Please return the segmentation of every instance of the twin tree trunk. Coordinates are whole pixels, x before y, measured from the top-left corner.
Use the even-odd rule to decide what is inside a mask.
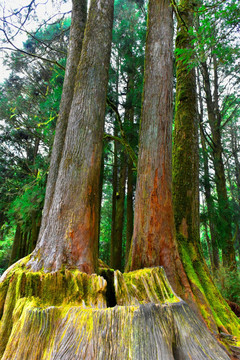
[[[56,129],[52,151],[48,177],[45,198],[42,221],[39,238],[41,238],[48,220],[49,212],[51,207],[60,164],[62,155],[70,110],[71,108],[77,71],[80,58],[85,27],[87,15],[87,0],[72,0],[72,12],[69,43],[67,60],[64,80],[61,101]]]
[[[173,98],[172,94],[173,64],[173,55],[172,51],[173,45],[173,29],[172,10],[168,1],[155,1],[149,1],[148,30],[145,60],[145,71],[140,138],[140,144],[138,162],[137,183],[133,237],[128,267],[131,270],[152,266],[162,265],[165,269],[169,280],[176,290],[178,286],[178,270],[182,271],[178,255],[175,237],[173,208],[172,203],[171,157],[172,109]]]
[[[108,73],[110,57],[113,16],[113,0],[95,0],[91,2],[77,74],[75,78],[75,87],[65,136],[63,149],[54,191],[50,203],[45,206],[45,213],[41,231],[37,246],[28,265],[35,271],[43,268],[47,271],[59,270],[64,264],[68,267],[75,267],[82,271],[89,273],[95,272],[97,268],[98,250],[99,200],[99,184],[102,150],[102,146]]]

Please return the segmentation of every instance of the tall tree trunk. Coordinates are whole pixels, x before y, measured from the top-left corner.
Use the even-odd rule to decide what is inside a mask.
[[[235,164],[235,175],[237,188],[238,202],[240,207],[240,164],[238,156],[238,152],[239,152],[237,143],[237,139],[236,132],[237,134],[237,129],[236,125],[235,128],[232,123],[231,126],[231,147],[234,160]]]
[[[203,183],[207,207],[209,223],[210,232],[211,236],[212,254],[212,258],[213,266],[212,265],[213,272],[219,268],[219,257],[218,238],[218,234],[215,223],[216,216],[213,197],[212,198],[211,187],[209,169],[208,155],[205,137],[202,126],[203,122],[203,106],[199,72],[199,68],[197,77],[199,90],[199,103],[200,111],[199,115],[200,125],[200,136],[203,156],[204,178]]]
[[[126,170],[126,155],[123,148],[121,155],[120,164],[119,179],[118,192],[116,198],[116,209],[115,226],[114,243],[112,248],[111,246],[111,267],[115,269],[121,269],[122,267],[121,262],[122,264],[122,241],[124,221],[124,212],[125,192]]]
[[[231,124],[231,145],[235,166],[235,176],[237,188],[237,199],[239,207],[240,205],[240,164],[238,156],[238,151],[239,153],[237,142],[237,135],[236,137],[237,132],[237,128]],[[236,247],[238,250],[239,256],[240,258],[240,227],[239,229],[240,224],[239,220],[239,216],[237,214],[237,219],[235,219],[236,229]]]
[[[98,226],[99,230],[98,237],[98,251],[99,253],[100,239],[100,232],[101,214],[101,208],[103,192],[104,173],[104,150],[102,153],[101,168],[100,173],[99,190],[99,222]]]
[[[33,211],[32,216],[31,233],[31,235],[29,241],[29,253],[33,251],[35,248],[37,242],[39,230],[39,225],[40,221],[39,221],[37,212],[35,211]]]
[[[214,267],[213,260],[213,253],[211,240],[210,240],[208,232],[208,225],[206,221],[204,221],[203,226],[204,224],[205,235],[207,246],[209,259],[210,261],[210,268],[213,272]]]
[[[21,228],[19,224],[17,224],[17,225],[13,242],[11,254],[9,264],[10,265],[19,260],[19,254],[21,239],[22,233]]]
[[[209,223],[211,238],[213,257],[213,269],[214,271],[218,269],[219,269],[219,252],[217,238],[218,240],[218,235],[214,221],[214,218],[216,218],[215,214],[214,203],[211,193],[211,188],[209,171],[208,158],[206,146],[205,139],[203,135],[202,130],[200,130],[201,137],[201,141],[203,153],[204,169],[204,187],[208,213]]]
[[[215,85],[215,105],[211,93],[211,87],[209,74],[206,62],[203,62],[201,66],[204,82],[204,87],[206,95],[207,108],[208,114],[209,123],[211,128],[213,144],[213,159],[215,174],[219,208],[219,215],[221,219],[221,229],[223,253],[223,265],[236,270],[236,262],[235,251],[233,242],[232,231],[231,211],[230,211],[228,198],[226,186],[226,180],[223,159],[223,152],[221,138],[221,124],[220,113],[217,105],[216,104],[217,100],[216,89],[216,82]]]
[[[208,267],[204,260],[200,244],[199,229],[199,161],[198,136],[196,98],[196,92],[195,69],[189,70],[188,65],[182,60],[180,56],[177,56],[176,69],[177,78],[175,123],[173,155],[173,193],[174,207],[178,246],[182,262],[188,278],[192,292],[199,310],[207,322],[210,328],[226,331],[226,326],[229,330],[229,326],[224,319],[224,313],[229,311],[227,306],[218,290],[213,284]],[[193,23],[193,7],[194,2],[191,0],[181,0],[178,9],[181,16],[179,17],[176,44],[176,48],[184,50],[191,48],[191,37],[187,29],[192,27]]]
[[[134,184],[133,163],[130,157],[128,157],[127,174],[127,210],[126,215],[127,219],[126,232],[126,244],[125,263],[127,264],[130,249],[133,232],[133,221],[134,217],[133,206],[133,198]]]
[[[117,201],[118,179],[118,155],[119,145],[115,139],[113,142],[113,159],[112,192],[112,212],[111,233],[110,256],[110,265],[113,269],[114,267],[115,247],[116,219],[116,209]],[[119,94],[119,81],[120,61],[120,57],[118,52],[117,56],[116,65],[116,88],[115,99],[116,107],[118,110],[119,100],[118,101]],[[114,124],[114,136],[118,136],[118,126],[117,119],[115,119]]]
[[[68,124],[68,120],[72,102],[74,92],[74,88],[78,65],[80,58],[85,27],[87,15],[87,0],[72,0],[72,13],[70,33],[67,61],[64,80],[61,101],[54,139],[48,176],[42,220],[39,238],[43,236],[44,229],[48,221],[48,217],[52,202],[60,164],[63,151],[66,132]]]
[[[127,264],[131,243],[133,232],[133,222],[134,218],[133,202],[134,182],[133,162],[129,155],[128,157],[127,174],[127,210],[126,215],[127,219],[126,230],[126,247],[125,260],[125,264]],[[129,73],[128,86],[126,105],[126,109],[127,113],[126,120],[129,130],[128,140],[130,145],[134,144],[133,143],[133,137],[132,132],[134,121],[134,109],[133,104],[132,93],[134,92],[134,88],[133,73]]]
[[[113,146],[114,146],[113,151],[113,158],[112,187],[112,213],[111,232],[111,236],[110,257],[110,266],[113,267],[114,261],[114,250],[113,252],[115,241],[116,221],[116,209],[117,195],[118,165],[117,148],[118,148],[116,139],[115,141],[114,139]],[[114,128],[114,136],[116,136],[117,132],[116,126],[116,122],[115,121]]]
[[[113,16],[113,0],[92,0],[89,13],[78,71],[76,78],[74,95],[70,112],[62,157],[58,173],[53,200],[45,228],[28,265],[35,271],[43,267],[47,271],[53,271],[59,269],[64,265],[68,267],[75,267],[84,272],[91,273],[96,272],[98,255],[99,195],[99,181],[101,164],[106,95],[108,78],[108,72],[110,57]]]
[[[202,316],[213,331],[235,332],[237,334],[239,330],[238,320],[230,310],[212,281],[208,268],[203,258],[200,247],[199,234],[198,187],[198,141],[197,134],[195,80],[194,71],[190,71],[181,59],[177,59],[177,83],[176,120],[181,121],[182,127],[176,125],[177,137],[175,134],[174,170],[175,188],[174,192],[176,215],[178,244],[181,257],[179,255],[175,239],[172,203],[171,184],[171,110],[171,77],[169,73],[172,68],[169,58],[171,53],[169,43],[171,36],[170,30],[167,37],[165,31],[171,27],[171,10],[168,2],[161,0],[151,0],[149,6],[148,33],[146,51],[143,107],[136,197],[134,231],[132,245],[129,258],[129,268],[134,269],[156,265],[163,265],[170,281],[177,294],[181,294],[196,312]],[[177,47],[189,49],[191,38],[186,30],[186,25],[191,27],[193,2],[183,0],[178,8],[185,23],[179,22],[177,41]],[[226,318],[225,313],[231,318],[231,326]],[[176,194],[178,190],[186,195],[182,200],[182,194]],[[183,184],[178,183],[177,179],[183,179]],[[175,139],[181,140],[178,147]],[[192,212],[186,207],[186,203],[190,206]],[[188,140],[192,144],[189,150]],[[162,50],[168,48],[167,54]],[[183,185],[187,179],[187,186]],[[176,202],[176,198],[183,201]],[[189,158],[190,154],[195,160]]]
[[[144,91],[142,110],[137,181],[133,237],[128,267],[132,270],[147,267],[162,265],[165,269],[168,277],[175,290],[179,288],[178,277],[181,271],[187,289],[189,288],[182,269],[176,246],[173,210],[172,203],[171,155],[172,109],[172,75],[173,63],[172,48],[173,28],[172,11],[169,0],[151,0],[149,4],[148,21],[148,32],[146,45],[145,66]]]

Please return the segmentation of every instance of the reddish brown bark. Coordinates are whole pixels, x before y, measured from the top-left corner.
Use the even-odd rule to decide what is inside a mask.
[[[172,201],[171,156],[172,106],[172,70],[173,66],[172,51],[172,38],[173,32],[172,11],[169,1],[151,0],[149,4],[148,33],[146,47],[144,92],[142,114],[136,197],[133,239],[129,260],[130,270],[141,268],[162,265],[165,269],[168,277],[175,290],[178,286],[178,276],[182,278],[186,288],[189,288],[179,257],[176,244]]]
[[[72,17],[71,22],[69,46],[63,87],[58,119],[55,134],[48,177],[44,205],[43,214],[39,238],[42,236],[47,222],[52,202],[61,159],[63,150],[65,137],[68,123],[68,119],[71,107],[73,97],[75,80],[81,53],[83,38],[87,14],[87,0],[72,0]]]
[[[103,130],[104,124],[106,96],[110,56],[113,14],[113,0],[92,0],[89,12],[80,61],[76,78],[74,95],[70,112],[64,146],[53,198],[46,226],[28,265],[35,271],[43,267],[47,271],[54,271],[64,266],[77,268],[84,272],[91,273],[97,271],[98,247],[99,200],[99,185],[102,151]]]

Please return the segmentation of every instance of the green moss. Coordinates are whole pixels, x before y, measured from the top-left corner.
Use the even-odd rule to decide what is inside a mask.
[[[124,273],[121,282],[125,281],[125,284],[121,283],[120,287],[121,291],[118,292],[117,297],[119,299],[124,303],[124,299],[131,302],[132,305],[138,303],[142,304],[151,302],[156,304],[173,303],[181,301],[176,296],[173,291],[170,285],[162,268],[158,267],[159,268],[148,268],[142,269],[127,273]]]
[[[51,307],[59,307],[62,316],[73,306],[107,308],[105,296],[106,290],[106,281],[102,278],[96,275],[91,276],[76,270],[70,271],[66,269],[61,269],[60,271],[51,273],[37,272],[34,273],[25,268],[25,264],[29,261],[27,257],[20,262],[16,264],[14,268],[10,269],[3,280],[0,284],[0,312],[1,316],[0,320],[0,358],[1,358],[13,328],[20,320],[24,322],[24,317],[28,312],[38,308],[40,312]]]
[[[179,235],[178,239],[180,255],[193,292],[194,293],[196,302],[205,321],[210,329],[215,330],[215,325],[219,331],[228,332],[233,335],[240,337],[240,321],[231,310],[212,281],[212,280],[206,265],[200,254],[197,250],[197,247],[187,241],[183,236]]]

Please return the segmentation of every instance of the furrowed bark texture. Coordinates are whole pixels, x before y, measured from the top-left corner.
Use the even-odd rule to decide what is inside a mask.
[[[39,239],[42,237],[48,218],[52,202],[60,164],[63,150],[69,115],[73,98],[75,81],[76,75],[81,53],[83,38],[87,15],[87,0],[72,0],[72,13],[69,44],[67,60],[64,80],[61,100],[58,118],[52,151],[46,190],[44,206]]]
[[[41,272],[33,273],[24,270],[20,267],[6,276],[0,284],[0,309],[1,313],[0,328],[0,359],[30,360],[58,360],[62,359],[73,360],[173,360],[230,360],[229,356],[225,353],[218,343],[185,303],[175,295],[168,281],[162,268],[145,269],[122,275],[118,270],[114,274],[114,282],[117,306],[106,308],[107,282],[101,276],[83,274],[77,270],[73,271],[68,270],[47,274]]]
[[[76,78],[75,89],[70,112],[62,157],[57,178],[54,195],[46,226],[28,265],[32,269],[36,271],[44,267],[45,271],[59,270],[65,264],[68,268],[75,267],[86,273],[94,273],[97,267],[98,251],[99,195],[99,184],[102,150],[102,146],[108,72],[110,56],[113,15],[113,0],[92,0],[89,12],[78,71]]]
[[[172,101],[172,71],[173,67],[172,50],[173,27],[172,12],[169,1],[151,0],[149,4],[148,32],[146,46],[144,89],[142,112],[137,182],[133,239],[129,259],[129,269],[133,270],[151,266],[162,265],[165,269],[172,286],[180,291],[179,276],[184,284],[187,293],[189,286],[180,261],[176,245],[171,189],[171,163]]]
[[[177,57],[177,64],[176,69],[177,77],[176,100],[175,127],[173,157],[173,196],[178,246],[182,262],[188,278],[195,301],[199,309],[209,328],[215,331],[221,331],[239,335],[239,321],[229,308],[219,292],[213,283],[207,266],[203,258],[200,246],[199,234],[198,191],[198,133],[197,128],[195,78],[194,70],[189,71],[186,64],[182,60]],[[179,8],[184,24],[180,21],[178,25],[178,29],[176,41],[176,48],[185,49],[190,47],[191,38],[185,26],[191,27],[193,22],[193,2],[190,0],[181,0]],[[227,321],[226,316],[232,319]]]

